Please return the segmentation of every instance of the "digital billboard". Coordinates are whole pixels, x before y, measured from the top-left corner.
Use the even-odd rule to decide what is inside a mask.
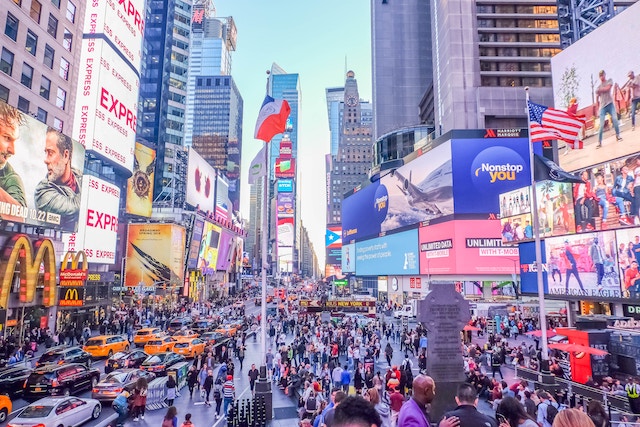
[[[199,206],[199,210],[213,212],[215,204],[214,195],[214,188],[216,177],[216,172],[214,168],[196,152],[193,148],[189,148],[188,156],[186,202],[194,207]]]
[[[518,248],[513,246],[504,246],[500,233],[500,221],[494,220],[456,220],[419,227],[420,274],[432,275],[436,274],[517,274],[517,264],[519,260]]]
[[[89,262],[103,264],[114,264],[118,232],[120,191],[119,187],[104,180],[90,175],[84,175],[82,186],[83,197],[81,202],[78,229],[76,233],[64,234],[65,252],[71,252],[84,251]]]
[[[209,274],[216,271],[218,256],[218,249],[222,228],[210,222],[205,221],[202,235],[198,257],[198,263],[197,268],[200,269],[203,274]]]
[[[128,225],[127,256],[125,271],[125,286],[132,287],[141,285],[145,287],[167,285],[180,286],[184,285],[184,266],[185,232],[183,227],[172,224],[161,224],[133,223]]]
[[[235,253],[235,242],[234,235],[230,232],[222,228],[218,250],[218,257],[217,259],[216,270],[221,271],[227,271],[231,264],[232,259],[231,258]]]
[[[615,230],[617,244],[618,260],[617,272],[620,276],[622,284],[623,297],[628,298],[636,299],[640,298],[640,274],[634,266],[634,261],[640,266],[640,228],[636,227]]]
[[[229,184],[226,178],[218,174],[216,180],[216,205],[215,214],[226,220],[230,219],[232,215],[233,206],[229,197]]]
[[[500,205],[500,218],[506,218],[508,217],[531,213],[531,207],[532,199],[530,191],[531,187],[530,185],[525,187],[503,193],[499,195]]]
[[[241,148],[239,139],[235,137],[230,137],[228,141],[227,152],[227,167],[224,175],[228,179],[229,189],[229,198],[231,202],[230,208],[237,211],[241,208],[239,207],[240,199],[240,182],[241,152]]]
[[[602,231],[600,232],[586,233],[547,238],[545,242],[548,276],[549,274],[548,285],[549,294],[561,295],[621,298],[620,278],[618,272],[618,261],[615,231]]]
[[[293,193],[279,193],[277,196],[277,206],[276,204],[277,211],[277,215],[279,218],[288,217],[292,217],[294,214],[294,210],[295,206],[294,201],[294,197]]]
[[[547,180],[536,183],[536,192],[538,212],[538,216],[540,224],[540,233],[541,237],[545,237],[569,234],[574,233],[576,229],[574,213],[573,190],[572,184]]]
[[[534,239],[533,230],[532,215],[528,213],[505,218],[500,220],[502,227],[502,231],[501,231],[503,243],[512,243]]]
[[[351,195],[345,198],[342,203],[342,233],[344,241],[357,240],[369,237],[377,236],[380,232],[380,224],[386,219],[388,204],[387,205],[388,196],[386,187],[380,185],[380,181],[375,181],[370,184],[360,189]]]
[[[325,237],[326,257],[326,263],[329,264],[340,265],[342,252],[341,250],[342,246],[342,230],[341,225],[327,225]]]
[[[350,244],[346,244],[342,246],[341,251],[341,268],[343,272],[348,273],[352,273],[356,271],[356,266],[355,261],[356,263],[355,250],[355,242]]]
[[[137,121],[139,85],[139,76],[104,40],[90,38],[82,40],[78,81],[79,82],[75,107],[73,138],[78,140],[86,149],[94,151],[110,161],[132,172]]]
[[[83,195],[82,188],[85,148],[70,138],[54,130],[48,130],[46,125],[8,105],[0,100],[0,132],[2,136],[4,156],[0,156],[0,216],[2,220],[58,229],[69,232],[77,229]]]
[[[146,217],[150,217],[152,212],[154,173],[156,155],[156,151],[138,142],[136,142],[134,156],[133,176],[127,180],[127,186],[126,213]]]
[[[530,185],[531,181],[529,162],[529,143],[528,138],[490,138],[488,139],[455,139],[451,141],[451,156],[453,160],[454,210],[456,214],[498,214],[500,210],[500,194]]]
[[[274,173],[276,178],[280,179],[281,178],[291,178],[295,177],[295,165],[296,163],[294,158],[288,159],[284,159],[279,157],[276,160],[274,168],[275,168]]]
[[[630,115],[633,99],[639,96],[633,93],[630,80],[629,71],[635,71],[634,78],[640,73],[640,52],[623,44],[610,42],[614,40],[635,40],[640,31],[637,23],[640,18],[640,4],[633,4],[574,43],[551,58],[553,87],[556,109],[567,109],[571,97],[577,100],[577,113],[585,116],[586,122],[583,135],[584,149],[569,151],[567,155],[560,156],[560,166],[565,170],[574,171],[608,160],[621,157],[638,151],[637,145],[640,141],[640,134],[632,131],[633,124]],[[616,143],[616,124],[624,143]],[[598,149],[599,137],[601,126],[603,126],[602,149]],[[606,52],[606,56],[593,55],[596,52]],[[600,71],[605,71],[604,76],[600,77]]]
[[[292,144],[291,140],[287,139],[284,139],[280,141],[279,146],[279,152],[280,158],[285,159],[291,159],[293,154],[292,149]]]
[[[355,243],[356,262],[356,273],[360,276],[368,276],[402,274],[419,274],[418,232],[417,228],[412,230],[406,231]]]
[[[381,194],[377,199],[380,203],[384,197],[388,198],[388,207],[386,217],[380,226],[380,231],[390,231],[402,227],[453,214],[454,203],[453,198],[453,182],[451,152],[451,146],[449,140],[381,178],[381,187],[386,188],[386,194]]]
[[[535,261],[535,242],[523,242],[518,245],[519,250],[520,276],[520,285],[522,294],[538,295],[538,283],[536,266]],[[542,278],[545,295],[548,293],[548,272],[546,263],[545,242],[544,239],[541,243],[541,254]],[[559,271],[555,271],[553,281],[562,280],[562,275]]]
[[[278,193],[289,193],[293,192],[293,180],[291,179],[279,179],[277,182],[277,189]]]
[[[283,247],[291,247],[293,246],[295,230],[294,229],[294,217],[287,217],[283,218],[277,218],[277,234],[278,252]]]
[[[198,259],[203,232],[204,226],[204,220],[200,218],[196,218],[192,229],[191,244],[188,252],[187,265],[188,269],[193,269],[197,268],[198,263]]]

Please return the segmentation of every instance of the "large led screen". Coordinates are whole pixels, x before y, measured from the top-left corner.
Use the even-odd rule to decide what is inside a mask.
[[[621,229],[615,231],[617,243],[618,261],[617,271],[620,276],[622,284],[623,297],[635,299],[640,298],[640,274],[637,267],[640,263],[640,227]]]
[[[356,271],[356,267],[355,262],[356,262],[355,249],[355,243],[347,244],[342,246],[341,261],[341,268],[343,272],[348,273],[346,272],[352,273]]]
[[[621,298],[620,280],[617,267],[618,261],[615,231],[606,231],[604,232],[585,233],[545,239],[545,243],[548,277],[548,288],[549,294],[612,298]]]
[[[541,237],[546,237],[575,233],[575,222],[572,184],[553,181],[549,181],[536,182],[536,190],[539,224],[540,222],[540,233]],[[581,209],[581,206],[576,206],[577,209]]]
[[[279,193],[277,196],[277,203],[276,207],[277,211],[277,216],[280,218],[289,217],[293,217],[294,213],[295,204],[294,203],[294,193]]]
[[[294,229],[294,217],[286,217],[284,218],[278,218],[277,223],[277,236],[278,248],[285,247],[291,247],[293,246],[295,230]]]
[[[194,207],[198,206],[200,210],[205,211],[213,212],[215,204],[214,193],[214,187],[216,179],[216,172],[213,167],[196,152],[193,148],[189,148],[188,157],[186,202]]]
[[[369,237],[377,236],[380,232],[380,225],[386,217],[388,206],[388,195],[385,187],[380,185],[380,181],[375,181],[357,191],[343,200],[342,205],[342,233],[344,241],[357,240]]]
[[[77,230],[81,207],[83,174],[85,151],[83,147],[71,138],[51,129],[35,119],[0,101],[0,132],[2,136],[0,163],[0,218],[5,221],[28,224],[67,231]]]
[[[356,256],[356,273],[360,276],[393,275],[396,274],[419,274],[418,229],[407,231],[364,241],[356,242],[355,248]]]
[[[197,268],[198,263],[198,259],[203,232],[204,226],[204,220],[199,218],[195,218],[192,230],[191,243],[188,253],[187,264],[188,269],[193,269]]]
[[[146,217],[150,217],[152,212],[153,191],[156,151],[137,142],[134,154],[134,164],[132,177],[127,180],[127,190],[126,213]]]
[[[340,265],[342,252],[341,253],[342,243],[342,236],[341,238],[342,230],[341,225],[327,225],[325,237],[326,257],[326,264]]]
[[[131,287],[142,285],[146,287],[168,285],[181,287],[184,283],[184,266],[185,232],[184,228],[173,224],[154,224],[141,223],[128,225],[127,256],[125,272],[125,285]]]
[[[216,215],[227,220],[231,218],[231,213],[233,209],[233,206],[229,198],[229,184],[227,180],[222,176],[219,173],[216,179]]]
[[[234,237],[232,233],[224,229],[222,229],[218,250],[218,256],[217,261],[216,270],[221,271],[227,271],[231,265],[232,261],[232,258],[235,254],[235,247],[236,243]]]
[[[520,285],[522,294],[538,295],[538,283],[536,266],[535,261],[535,242],[523,242],[518,245],[519,251],[520,279]],[[548,294],[548,277],[551,272],[547,272],[545,245],[544,239],[541,243],[541,248],[542,282],[544,293]],[[554,272],[552,280],[555,282],[562,280],[562,273],[558,270]]]
[[[201,270],[203,274],[209,274],[216,271],[218,256],[218,249],[222,228],[205,220],[198,257],[198,264],[197,268]]]
[[[497,215],[500,211],[500,194],[530,185],[531,181],[529,163],[529,142],[527,138],[492,138],[488,139],[455,139],[451,141],[451,157],[453,161],[454,207],[455,214],[493,214]]]
[[[584,149],[571,151],[567,154],[559,157],[561,168],[570,171],[581,169],[603,161],[621,157],[638,151],[640,140],[640,133],[633,131],[633,123],[630,115],[633,99],[639,97],[633,93],[629,71],[634,71],[634,83],[638,84],[640,53],[639,49],[630,49],[626,43],[612,43],[616,40],[637,40],[640,35],[640,28],[637,24],[640,19],[640,4],[636,3],[620,13],[551,58],[553,87],[556,109],[567,109],[570,101],[574,97],[577,102],[577,114],[585,116],[586,122],[583,135]],[[619,129],[619,134],[623,139],[622,144],[616,141],[616,124]],[[601,128],[603,131],[602,140],[602,149],[597,148]],[[602,70],[605,74],[600,76]]]
[[[139,78],[136,73],[104,40],[91,38],[82,40],[78,81],[78,87],[74,119],[73,136],[88,150],[92,150],[114,163],[130,171],[133,167],[138,108]],[[70,103],[69,97],[63,102]]]
[[[525,214],[531,214],[531,207],[532,199],[530,190],[532,186],[527,186],[525,187],[503,193],[499,195],[500,205],[500,217],[503,218]]]

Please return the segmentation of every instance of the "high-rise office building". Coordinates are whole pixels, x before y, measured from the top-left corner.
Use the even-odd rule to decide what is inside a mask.
[[[560,50],[556,0],[532,0],[527,2],[496,0],[435,0],[430,4],[433,27],[435,126],[438,135],[453,129],[502,128],[518,128],[527,126],[524,86],[530,87],[530,97],[535,102],[546,105],[553,105],[553,96],[551,82],[550,58]]]
[[[338,150],[341,124],[342,106],[344,99],[344,87],[332,87],[325,89],[327,108],[327,113],[330,136],[330,155],[336,155]]]
[[[418,106],[423,95],[432,84],[432,54],[431,17],[428,3],[421,0],[371,0],[372,59],[373,105],[375,117],[373,134],[375,139],[398,128],[419,124],[420,120]]]
[[[288,73],[274,62],[270,71],[268,82],[268,94],[274,98],[287,100],[291,108],[287,128],[286,135],[292,144],[292,156],[297,159],[298,137],[298,121],[299,107],[301,96],[300,79],[297,73]],[[277,156],[278,158],[280,141],[285,137],[285,134],[279,134],[274,137],[269,145],[270,167],[271,179],[274,179],[275,163]]]
[[[52,127],[70,135],[72,130],[76,96],[76,89],[85,11],[85,2],[73,0],[43,1],[34,0],[27,2],[15,1],[4,1],[0,11],[0,28],[4,29],[0,37],[0,99]]]
[[[156,159],[154,191],[154,206],[160,208],[182,208],[184,204],[187,157],[184,148],[184,135],[189,54],[190,26],[192,11],[192,0],[169,0],[147,2],[142,67],[137,136],[156,151]]]

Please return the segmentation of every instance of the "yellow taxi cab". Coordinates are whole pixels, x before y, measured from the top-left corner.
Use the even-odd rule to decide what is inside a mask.
[[[176,342],[174,346],[172,351],[177,354],[179,354],[187,358],[194,358],[198,355],[204,353],[205,347],[205,342],[199,338],[192,338],[187,340],[183,340]]]
[[[12,411],[12,402],[8,395],[0,395],[0,424],[5,422],[6,421],[8,416]]]
[[[152,339],[156,339],[160,337],[164,334],[161,329],[157,328],[144,328],[137,331],[134,336],[134,342],[133,340],[135,346],[144,346],[148,341]]]
[[[218,327],[214,332],[217,332],[227,337],[231,337],[236,335],[236,333],[238,330],[238,325],[224,324]]]
[[[83,350],[91,354],[92,357],[111,357],[114,353],[129,350],[129,341],[122,336],[118,335],[104,335],[89,338],[83,346]]]
[[[144,352],[150,355],[154,355],[159,353],[172,351],[173,347],[176,342],[171,336],[165,336],[154,339],[148,341],[144,348]]]
[[[171,337],[176,341],[187,341],[199,337],[199,334],[191,330],[185,330],[183,331],[178,331],[174,333]]]

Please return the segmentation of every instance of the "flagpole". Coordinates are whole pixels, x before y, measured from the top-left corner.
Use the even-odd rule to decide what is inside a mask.
[[[267,268],[268,264],[267,255],[268,225],[268,217],[267,213],[268,201],[267,203],[268,191],[267,187],[269,180],[269,165],[268,143],[264,142],[263,148],[264,154],[263,158],[265,171],[262,178],[262,195],[261,238],[262,277],[261,302],[261,336],[262,344],[261,348],[262,352],[262,364],[266,367],[267,343],[267,321],[266,317],[267,310],[266,306],[267,302]]]
[[[540,368],[541,372],[548,372],[549,369],[546,314],[543,275],[541,259],[542,261],[542,256],[540,232],[540,226],[538,214],[538,207],[536,189],[535,172],[535,160],[532,142],[531,141],[531,119],[529,109],[529,87],[525,87],[526,99],[527,103],[526,112],[528,124],[528,133],[530,161],[532,209],[532,218],[535,243],[535,265],[537,277],[537,283],[539,302],[539,312],[542,346]]]

